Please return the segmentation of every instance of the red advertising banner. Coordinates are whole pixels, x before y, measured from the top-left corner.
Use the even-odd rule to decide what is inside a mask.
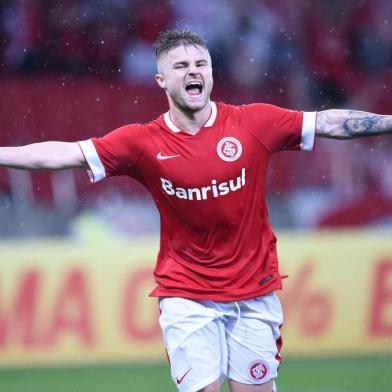
[[[161,360],[165,357],[158,321],[159,313],[157,299],[147,297],[153,286],[153,268],[158,242],[155,238],[126,243],[112,241],[89,246],[63,241],[3,242],[0,247],[0,367],[38,364],[135,361]],[[392,248],[391,233],[336,232],[320,234],[281,233],[279,244],[282,274],[288,274],[289,278],[284,281],[284,289],[280,294],[285,312],[283,355],[336,354],[392,352]]]

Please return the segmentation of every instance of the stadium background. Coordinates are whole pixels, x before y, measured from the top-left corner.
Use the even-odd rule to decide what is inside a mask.
[[[391,113],[392,54],[392,4],[387,1],[315,1],[189,0],[185,1],[67,0],[3,0],[0,4],[0,145],[17,145],[47,140],[73,141],[101,135],[125,123],[148,121],[168,109],[164,95],[154,84],[155,60],[152,45],[159,31],[174,27],[188,27],[203,35],[212,51],[215,80],[213,99],[234,103],[265,102],[306,111],[345,107],[385,114]],[[92,186],[83,172],[32,173],[0,169],[0,391],[108,391],[173,391],[157,325],[157,303],[147,297],[158,239],[159,221],[151,200],[142,187],[128,179],[114,179]],[[286,312],[284,357],[279,387],[281,391],[391,391],[392,385],[392,140],[391,136],[343,142],[319,140],[314,154],[278,153],[271,161],[268,201],[272,223],[278,233],[282,272],[288,274],[282,297]]]

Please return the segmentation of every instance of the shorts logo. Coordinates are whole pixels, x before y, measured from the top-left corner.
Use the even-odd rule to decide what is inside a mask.
[[[242,146],[240,142],[240,141],[233,137],[225,137],[218,142],[217,147],[217,153],[219,157],[223,160],[227,162],[232,162],[238,160],[242,153]]]
[[[189,368],[180,378],[176,378],[176,381],[179,386],[183,381],[186,376],[190,371],[191,369]]]
[[[253,380],[259,381],[264,379],[267,375],[269,370],[269,366],[268,365],[265,361],[261,360],[256,360],[251,363],[248,368],[248,372],[250,376]]]

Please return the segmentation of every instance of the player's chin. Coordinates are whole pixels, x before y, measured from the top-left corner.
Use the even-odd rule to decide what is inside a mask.
[[[187,95],[184,100],[185,106],[192,110],[196,110],[195,111],[203,109],[206,105],[208,101],[207,97],[203,93],[199,95],[194,95],[192,96],[187,94]]]

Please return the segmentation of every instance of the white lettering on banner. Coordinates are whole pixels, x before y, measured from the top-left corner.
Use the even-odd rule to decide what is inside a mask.
[[[191,200],[205,200],[211,197],[215,198],[221,196],[227,195],[228,193],[236,191],[240,189],[245,186],[246,180],[246,172],[245,168],[242,168],[241,175],[235,178],[228,181],[219,183],[219,185],[215,179],[211,180],[211,185],[199,188],[188,188],[174,187],[172,182],[168,179],[162,178],[161,179],[162,188],[168,195],[175,196],[180,199]]]

